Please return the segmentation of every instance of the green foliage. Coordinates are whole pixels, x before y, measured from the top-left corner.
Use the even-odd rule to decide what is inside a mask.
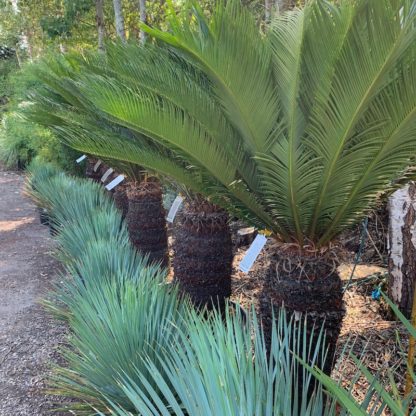
[[[81,414],[90,414],[95,407],[110,415],[109,401],[124,409],[145,414],[212,414],[237,414],[239,408],[247,410],[247,416],[257,409],[262,414],[271,413],[274,405],[285,410],[285,415],[298,413],[290,407],[295,403],[306,410],[309,404],[312,414],[322,414],[324,399],[321,392],[314,399],[308,399],[305,393],[301,401],[287,399],[295,392],[296,370],[290,352],[291,347],[297,351],[311,364],[315,362],[319,349],[319,345],[303,352],[298,349],[300,337],[307,337],[300,324],[287,323],[285,316],[280,317],[279,332],[274,333],[273,348],[274,360],[269,360],[260,327],[254,318],[244,322],[240,313],[227,313],[225,326],[221,314],[205,316],[194,310],[186,300],[179,298],[175,287],[164,283],[167,273],[151,265],[132,248],[118,212],[98,184],[55,173],[54,168],[37,164],[30,167],[29,186],[33,198],[47,208],[57,227],[59,248],[67,274],[55,289],[54,300],[48,305],[57,316],[67,320],[71,329],[70,347],[64,353],[70,367],[57,369],[53,385],[57,393],[76,398],[80,401],[70,406]],[[304,374],[305,392],[312,379]],[[204,406],[196,412],[201,399]],[[128,384],[134,392],[128,392]]]
[[[154,416],[165,415],[275,415],[289,416],[378,415],[387,408],[395,415],[403,415],[405,408],[415,394],[402,400],[393,377],[389,392],[352,354],[358,373],[350,380],[353,384],[361,375],[369,380],[369,388],[362,403],[355,401],[348,390],[322,373],[315,365],[322,352],[323,334],[319,335],[317,344],[312,346],[303,320],[289,320],[283,310],[276,320],[268,355],[262,330],[252,310],[244,317],[238,309],[227,309],[224,316],[216,312],[201,314],[177,296],[176,288],[165,283],[166,272],[149,263],[131,247],[117,211],[101,187],[92,182],[66,176],[49,165],[34,164],[30,167],[29,188],[36,201],[47,207],[57,226],[61,257],[64,262],[65,274],[55,289],[53,299],[47,304],[52,312],[69,323],[71,330],[68,348],[63,352],[69,366],[56,369],[52,387],[56,393],[77,399],[68,404],[68,408],[85,415]],[[414,328],[399,314],[405,326],[414,333]],[[312,375],[321,381],[322,385],[313,380]],[[346,347],[344,354],[351,354]]]
[[[39,76],[49,88],[39,98],[35,119],[53,127],[62,139],[78,150],[135,163],[168,175],[253,223],[271,230],[278,239],[303,245],[311,242],[316,246],[325,245],[341,231],[363,217],[381,192],[393,192],[395,183],[407,175],[416,146],[416,11],[409,0],[376,0],[342,1],[334,5],[324,0],[308,2],[304,9],[288,12],[275,18],[266,37],[261,34],[252,15],[236,1],[220,2],[210,20],[206,18],[202,9],[193,3],[179,15],[172,9],[167,18],[170,30],[166,32],[145,26],[146,31],[157,39],[162,46],[110,46],[106,57],[88,56],[72,62],[73,70],[63,69],[56,64]],[[108,124],[120,126],[130,132],[116,138]]]
[[[352,383],[356,382],[361,376],[369,382],[369,387],[362,403],[358,403],[351,394],[332,379],[323,373],[320,369],[311,367],[302,359],[298,359],[306,369],[318,379],[330,394],[352,415],[381,415],[388,408],[388,414],[396,416],[412,416],[416,415],[416,407],[413,405],[416,398],[416,390],[413,383],[413,388],[408,397],[402,397],[399,386],[395,380],[395,368],[388,369],[390,384],[389,386],[383,386],[378,379],[377,375],[373,375],[351,351],[349,354],[357,368],[357,373],[353,378]],[[394,303],[382,292],[383,297],[392,309],[395,315],[401,322],[408,332],[409,336],[415,337],[416,330],[400,311]],[[412,368],[407,369],[414,384],[416,380],[416,376]],[[401,354],[406,357],[406,351],[401,350]]]
[[[81,173],[80,168],[74,162],[78,154],[77,152],[65,145],[48,129],[35,123],[29,123],[21,117],[21,113],[24,108],[30,105],[27,99],[28,94],[40,87],[41,83],[37,78],[35,74],[36,64],[28,64],[15,74],[9,73],[7,80],[9,86],[7,111],[1,121],[0,128],[0,159],[9,167],[23,167],[30,163],[35,158],[45,163],[53,163],[65,170],[74,173]]]

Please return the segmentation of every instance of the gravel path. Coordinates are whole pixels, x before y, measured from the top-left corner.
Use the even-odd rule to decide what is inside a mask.
[[[24,176],[14,172],[2,171],[0,167],[0,416],[29,416],[48,415],[53,407],[57,405],[57,398],[48,397],[45,393],[46,380],[50,369],[50,363],[58,360],[57,346],[63,344],[65,337],[65,327],[51,318],[38,303],[45,297],[57,275],[59,264],[51,255],[55,244],[49,236],[47,227],[40,225],[35,207],[31,201],[23,195]]]

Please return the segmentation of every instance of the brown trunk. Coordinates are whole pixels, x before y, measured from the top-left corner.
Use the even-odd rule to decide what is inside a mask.
[[[416,279],[416,184],[413,182],[403,188],[397,191],[390,197],[389,206],[389,296],[397,305],[406,317],[410,318],[412,307],[412,302]]]
[[[327,374],[331,372],[334,362],[336,344],[340,333],[342,322],[345,312],[343,301],[342,283],[337,271],[335,262],[319,256],[302,255],[294,250],[278,249],[270,259],[271,263],[269,275],[265,285],[263,299],[261,307],[263,325],[266,329],[266,333],[270,333],[272,321],[272,306],[277,309],[283,305],[288,313],[288,316],[293,316],[295,320],[307,315],[307,324],[308,342],[313,331],[313,338],[317,339],[320,329],[324,326],[328,354],[324,365],[318,363]]]
[[[189,295],[193,302],[199,306],[209,306],[216,305],[223,306],[225,299],[231,295],[232,247],[231,235],[228,223],[229,218],[227,213],[218,207],[205,201],[185,203],[181,213],[175,222],[174,229],[174,256],[173,260],[174,278],[183,292]]]
[[[162,192],[160,182],[154,178],[151,178],[138,184],[133,183],[128,186],[127,193],[129,203],[126,218],[128,228],[131,240],[137,249],[145,254],[149,254],[150,261],[160,262],[162,266],[167,267],[169,263],[167,240],[167,233],[165,215],[166,214],[162,203]]]
[[[115,205],[120,212],[123,219],[125,219],[127,215],[129,203],[129,200],[127,194],[127,186],[129,185],[123,184],[119,184],[115,189],[113,193],[112,193]]]

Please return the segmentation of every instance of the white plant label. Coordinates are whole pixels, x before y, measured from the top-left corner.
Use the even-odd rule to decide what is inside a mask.
[[[83,155],[77,159],[76,158],[76,163],[78,164],[80,163],[88,157],[84,154],[85,155]]]
[[[94,166],[93,169],[93,170],[95,173],[101,164],[103,162],[100,160],[98,160]]]
[[[114,170],[111,168],[109,168],[104,174],[101,179],[101,183],[102,182],[104,183],[113,172]]]
[[[121,183],[125,178],[125,176],[123,175],[119,175],[112,181],[108,184],[107,184],[105,188],[109,191],[111,190]]]
[[[267,241],[267,237],[261,234],[258,234],[253,241],[239,265],[239,269],[244,273],[248,273],[253,265],[262,249]]]
[[[175,217],[183,201],[183,199],[182,197],[178,195],[173,202],[171,207],[167,216],[167,221],[171,223],[173,223]]]

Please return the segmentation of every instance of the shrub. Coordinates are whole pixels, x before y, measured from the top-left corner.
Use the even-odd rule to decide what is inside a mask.
[[[5,107],[6,111],[0,125],[0,159],[10,168],[23,168],[36,158],[45,163],[53,163],[67,171],[76,174],[81,174],[81,167],[74,163],[78,153],[61,142],[49,129],[22,119],[19,113],[29,105],[27,98],[30,93],[39,88],[40,84],[34,73],[38,64],[34,63],[28,63],[21,69],[17,71],[9,71],[2,83],[6,85],[4,93],[7,97],[8,103]],[[0,101],[2,95],[0,90]]]

